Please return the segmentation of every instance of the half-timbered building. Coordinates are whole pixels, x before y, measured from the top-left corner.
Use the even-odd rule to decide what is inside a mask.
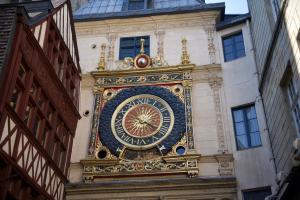
[[[67,181],[67,175],[69,166],[73,140],[78,120],[80,116],[78,112],[79,98],[80,71],[79,60],[70,2],[66,0],[50,0],[48,1],[26,1],[22,2],[10,1],[0,4],[0,136],[0,199],[26,200],[63,199],[64,193],[64,185]]]

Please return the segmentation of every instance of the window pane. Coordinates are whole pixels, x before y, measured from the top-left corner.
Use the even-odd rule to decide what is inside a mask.
[[[244,49],[244,43],[243,42],[239,42],[235,44],[236,50],[240,50],[244,51],[245,47]]]
[[[235,51],[235,50],[233,46],[231,45],[224,47],[224,49],[226,53],[227,54],[236,52]]]
[[[238,110],[234,111],[234,120],[235,122],[239,122],[244,121],[243,112],[243,110]]]
[[[229,61],[245,56],[245,50],[244,43],[243,39],[242,32],[238,33],[228,37],[223,38],[223,49],[225,61]]]
[[[261,144],[261,140],[259,132],[255,132],[257,133],[252,133],[250,134],[251,140],[251,146],[253,147],[262,145]]]
[[[223,40],[223,44],[224,46],[233,45],[233,39],[232,38],[228,38]]]
[[[225,57],[225,61],[230,61],[235,59],[235,57],[234,53],[229,53],[231,54],[226,54]]]
[[[238,149],[242,149],[249,148],[247,135],[240,135],[242,136],[238,136],[236,137],[237,143],[237,147]]]
[[[236,54],[236,58],[240,58],[245,56],[245,51],[243,50],[239,51],[237,51]]]
[[[125,58],[126,57],[131,57],[133,58],[140,53],[140,49],[141,47],[140,43],[141,38],[145,39],[144,46],[145,54],[150,55],[150,37],[148,36],[144,36],[140,37],[120,38],[120,48],[119,59],[121,60]]]
[[[144,9],[144,0],[129,0],[128,5],[128,10],[135,10]]]
[[[250,106],[252,107],[245,108],[245,110],[247,114],[246,117],[247,115],[247,119],[252,119],[256,118],[256,114],[255,107],[254,106]]]
[[[240,34],[234,36],[234,40],[236,43],[241,42],[243,43],[243,38],[242,33],[238,33]]]
[[[259,130],[257,119],[252,119],[248,121],[249,129],[249,130],[251,133],[254,132],[258,132]]]
[[[246,128],[244,123],[242,122],[237,123],[235,124],[236,128],[236,135],[242,135],[246,134]]]

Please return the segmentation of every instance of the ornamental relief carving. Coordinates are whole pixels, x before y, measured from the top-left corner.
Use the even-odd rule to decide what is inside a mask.
[[[210,23],[214,21],[214,18],[208,19],[204,21],[203,19],[199,18],[190,18],[186,19],[174,19],[174,21],[163,21],[165,20],[158,21],[138,22],[135,24],[129,23],[131,24],[124,23],[124,25],[116,24],[112,26],[105,26],[101,25],[97,26],[80,26],[75,30],[78,32],[76,32],[78,36],[82,36],[91,35],[91,36],[98,35],[96,36],[102,35],[106,35],[110,33],[122,33],[127,32],[125,33],[135,32],[133,33],[140,32],[158,30],[162,30],[182,28],[188,28],[197,26],[200,27],[210,26],[212,24]]]
[[[113,68],[115,56],[115,45],[117,37],[117,34],[113,33],[109,33],[108,35],[107,33],[108,47],[107,58],[106,69],[108,70],[112,70]]]
[[[208,48],[208,50],[210,58],[210,62],[211,64],[215,64],[216,62],[216,50],[214,42],[214,38],[216,34],[215,25],[216,24],[211,24],[213,25],[205,26],[204,29],[207,34]]]
[[[225,139],[224,129],[224,125],[222,111],[221,91],[223,79],[219,77],[210,77],[208,81],[209,81],[209,86],[211,87],[214,101],[216,117],[217,132],[218,142],[218,150],[220,153],[224,153],[228,152],[228,151]]]

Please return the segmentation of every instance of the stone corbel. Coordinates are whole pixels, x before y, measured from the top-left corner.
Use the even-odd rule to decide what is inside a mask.
[[[233,159],[233,155],[231,154],[225,154],[223,155],[216,155],[215,157],[218,162],[219,166],[218,169],[220,177],[221,176],[232,176],[234,174]]]

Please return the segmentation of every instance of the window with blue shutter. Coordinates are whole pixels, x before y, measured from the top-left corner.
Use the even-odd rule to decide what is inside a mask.
[[[233,35],[227,36],[222,38],[223,46],[224,58],[225,62],[231,61],[245,56],[245,50],[243,37],[242,32],[240,32]]]
[[[232,109],[235,134],[237,149],[239,150],[261,146],[261,140],[258,123],[256,114],[255,105],[251,105],[249,106],[238,108]]]
[[[139,37],[128,37],[120,38],[120,47],[119,56],[119,60],[123,60],[126,57],[131,57],[133,58],[140,53],[140,47],[141,49],[140,41],[142,37],[145,41],[144,45],[145,55],[146,53],[149,57],[150,55],[150,37],[148,36],[141,36]]]

